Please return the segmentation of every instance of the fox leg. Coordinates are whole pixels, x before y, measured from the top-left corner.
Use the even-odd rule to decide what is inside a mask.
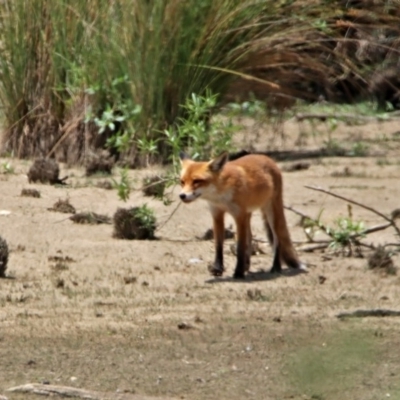
[[[251,213],[248,213],[247,218],[247,238],[246,257],[246,271],[249,271],[250,269],[251,264],[252,246],[252,242],[251,223]]]
[[[213,222],[213,226],[215,249],[215,258],[213,266],[211,266],[210,271],[212,275],[217,276],[222,276],[224,271],[223,254],[223,247],[225,230],[224,225],[224,211],[217,209],[212,209]]]
[[[249,240],[248,237],[250,233],[249,224],[251,213],[247,213],[244,215],[240,215],[236,218],[237,232],[238,239],[237,244],[237,261],[234,276],[235,279],[243,279],[245,276],[246,267],[250,265],[250,259],[248,251],[248,244]]]
[[[275,217],[271,206],[269,205],[262,209],[262,213],[265,227],[267,235],[269,241],[272,246],[274,253],[273,265],[270,271],[272,273],[279,273],[282,271],[280,255],[279,242],[277,234],[275,227]]]

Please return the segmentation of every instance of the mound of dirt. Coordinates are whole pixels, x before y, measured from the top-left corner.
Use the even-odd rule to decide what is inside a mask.
[[[37,182],[55,184],[65,184],[65,180],[69,177],[67,176],[60,179],[59,176],[60,169],[58,164],[55,160],[43,158],[34,161],[27,174],[29,183],[33,183]]]

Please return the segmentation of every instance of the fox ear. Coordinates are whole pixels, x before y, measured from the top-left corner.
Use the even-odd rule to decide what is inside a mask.
[[[228,152],[224,152],[217,157],[211,161],[209,162],[208,167],[210,171],[214,172],[218,172],[221,170],[228,160],[229,157]]]
[[[181,164],[183,164],[183,161],[188,160],[190,160],[190,158],[185,152],[181,151],[179,154],[179,159],[180,157]]]

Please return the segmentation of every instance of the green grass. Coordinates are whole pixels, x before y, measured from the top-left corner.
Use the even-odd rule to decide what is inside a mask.
[[[357,392],[357,387],[362,383],[374,379],[374,366],[378,361],[377,339],[370,330],[354,330],[342,331],[323,338],[313,346],[303,347],[291,357],[288,367],[290,378],[293,384],[301,394],[309,396],[313,399],[318,399],[322,400],[343,398],[344,393],[348,393],[351,399],[352,390]]]

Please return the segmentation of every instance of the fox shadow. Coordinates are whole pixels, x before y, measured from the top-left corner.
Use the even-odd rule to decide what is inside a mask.
[[[204,282],[212,284],[228,282],[240,283],[244,283],[249,284],[254,282],[267,281],[278,279],[282,277],[293,277],[304,274],[307,274],[307,271],[299,269],[284,269],[279,273],[267,271],[262,269],[254,272],[248,272],[244,279],[238,279],[231,276],[213,277]]]

